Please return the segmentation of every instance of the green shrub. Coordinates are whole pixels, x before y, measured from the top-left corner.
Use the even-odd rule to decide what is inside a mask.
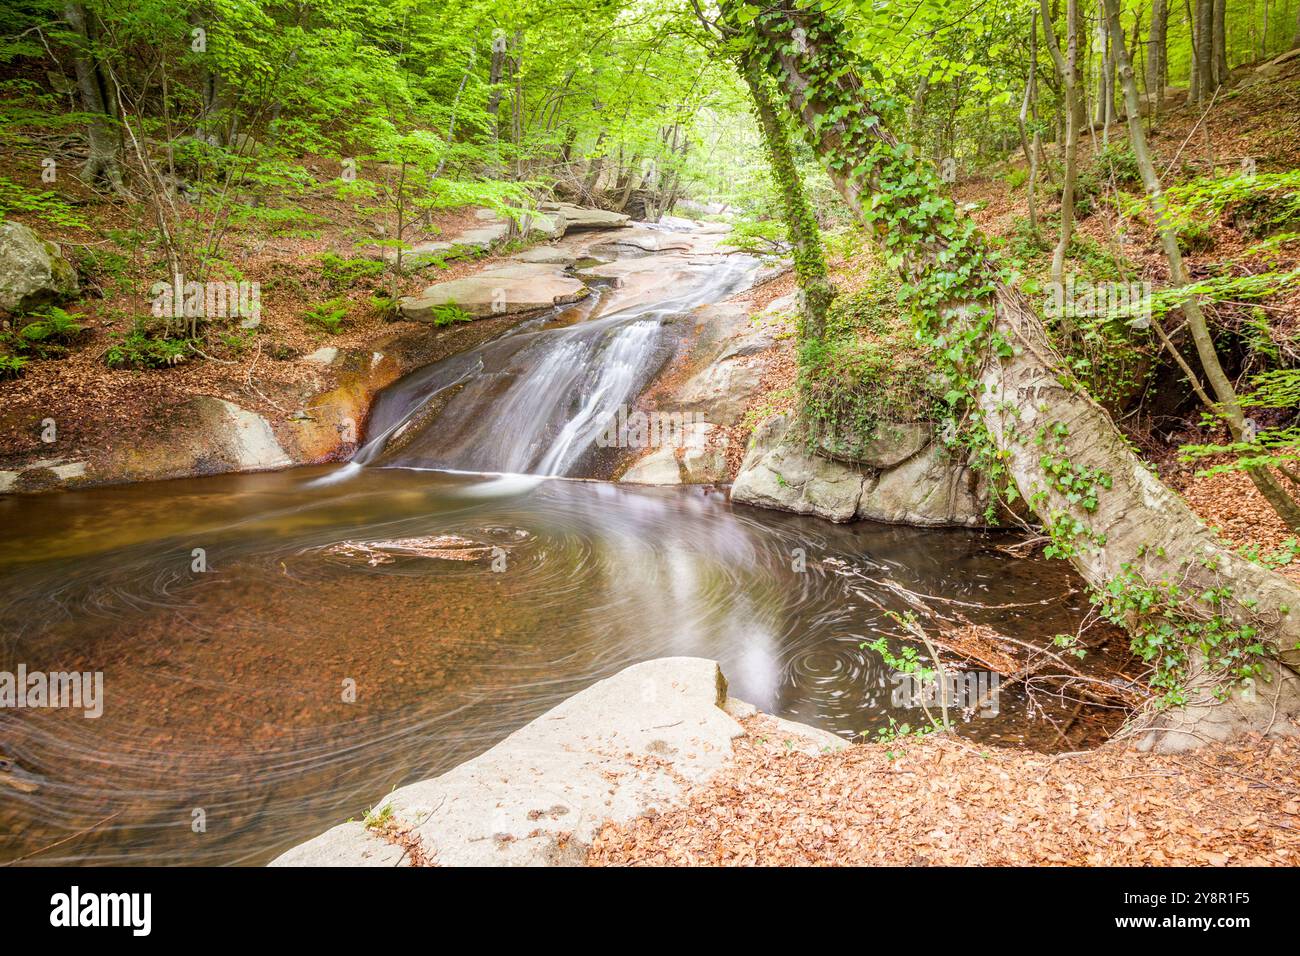
[[[330,334],[340,334],[349,310],[350,304],[345,297],[339,296],[309,307],[304,314],[304,320]]]
[[[152,335],[142,323],[137,323],[130,333],[115,333],[116,340],[105,352],[104,361],[111,368],[155,369],[173,366],[186,361],[192,352],[193,342],[187,338],[174,338]]]
[[[321,256],[322,276],[333,289],[341,291],[352,287],[359,281],[376,277],[384,271],[384,263],[380,260],[365,258],[346,259],[331,252],[326,252]]]
[[[19,355],[0,354],[0,379],[11,378],[18,378],[29,361],[24,357]]]

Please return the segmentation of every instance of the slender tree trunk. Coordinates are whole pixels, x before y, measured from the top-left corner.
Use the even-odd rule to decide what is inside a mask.
[[[1047,44],[1062,84],[1066,125],[1063,163],[1064,167],[1061,201],[1059,237],[1053,255],[1051,270],[1052,282],[1063,283],[1064,261],[1073,233],[1074,221],[1075,189],[1078,171],[1078,152],[1080,129],[1084,115],[1081,100],[1079,64],[1080,19],[1077,0],[1067,0],[1066,51],[1062,53],[1056,39],[1054,27],[1047,8],[1047,0],[1040,0]]]
[[[1146,67],[1148,93],[1155,93],[1155,104],[1157,111],[1163,103],[1164,90],[1167,84],[1167,43],[1168,13],[1167,0],[1154,0],[1148,44],[1148,51]]]
[[[910,113],[910,123],[911,135],[915,143],[920,144],[920,136],[925,104],[930,85],[929,73],[924,73],[918,82],[912,101]]]
[[[1018,129],[1022,147],[1029,165],[1027,196],[1029,226],[1035,242],[1039,242],[1039,228],[1036,199],[1038,172],[1038,156],[1041,145],[1036,113],[1036,78],[1038,13],[1031,14],[1029,37],[1030,50],[1028,74],[1020,111],[1018,117]],[[1026,128],[1032,111],[1034,126],[1032,142]]]
[[[1214,9],[1214,0],[1197,0],[1194,56],[1196,94],[1194,98],[1198,105],[1204,105],[1209,99],[1216,88],[1213,75]]]
[[[89,117],[86,124],[89,156],[81,171],[82,178],[90,184],[107,183],[117,194],[126,192],[122,170],[122,145],[114,111],[110,109],[112,98],[95,58],[93,47],[93,30],[84,4],[73,2],[64,6],[64,18],[75,36],[73,58],[77,89],[82,109]]]
[[[1226,84],[1228,80],[1228,65],[1226,49],[1226,0],[1213,0],[1212,76],[1214,89],[1218,89]]]
[[[1226,587],[1229,593],[1214,607],[1224,620],[1256,627],[1261,638],[1288,654],[1300,643],[1300,586],[1224,548],[1184,502],[1149,471],[1102,408],[1076,385],[1054,351],[1039,316],[1022,294],[1004,284],[987,260],[979,230],[964,222],[943,231],[939,223],[957,215],[954,206],[931,187],[931,179],[884,125],[836,17],[819,7],[799,8],[796,0],[772,0],[748,26],[760,39],[754,53],[764,71],[778,82],[845,203],[872,226],[902,271],[904,281],[948,298],[935,306],[946,329],[955,336],[965,329],[977,334],[984,320],[1010,348],[989,349],[969,368],[977,378],[969,394],[996,447],[996,461],[1045,526],[1058,528],[1063,521],[1083,527],[1091,543],[1071,548],[1070,561],[1096,590],[1137,578],[1155,589],[1174,581],[1191,596]],[[1232,695],[1225,704],[1216,694],[1224,682],[1202,670],[1188,676],[1188,705],[1143,743],[1165,749],[1183,749],[1209,738],[1225,739],[1250,728],[1281,732],[1291,727],[1277,716],[1300,712],[1300,677],[1272,664],[1277,680],[1249,695]],[[1061,435],[1057,455],[1075,467],[1106,475],[1108,485],[1092,510],[1086,512],[1054,478],[1050,460],[1031,437],[1044,431]],[[963,280],[952,272],[957,263],[976,272]],[[805,44],[792,42],[794,28],[802,29]],[[945,212],[920,214],[922,208]]]

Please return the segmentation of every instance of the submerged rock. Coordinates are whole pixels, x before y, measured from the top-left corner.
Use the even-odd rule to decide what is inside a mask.
[[[11,312],[29,310],[76,294],[79,286],[75,270],[55,244],[42,239],[32,229],[13,221],[0,222],[0,311]]]
[[[7,787],[22,793],[35,793],[40,789],[43,782],[43,778],[24,769],[10,758],[0,755],[0,788]]]
[[[480,561],[492,557],[493,546],[451,534],[366,542],[347,540],[324,548],[324,553],[342,557],[349,560],[362,560],[370,566],[393,563],[399,558],[421,558],[468,562]]]

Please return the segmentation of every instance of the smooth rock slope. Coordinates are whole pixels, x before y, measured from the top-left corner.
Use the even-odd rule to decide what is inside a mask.
[[[726,681],[715,661],[677,656],[635,664],[583,691],[528,724],[485,753],[441,775],[393,791],[375,810],[388,819],[387,831],[405,831],[404,840],[417,839],[425,856],[443,866],[582,864],[592,839],[606,821],[624,821],[681,799],[689,786],[705,781],[732,757],[732,740],[743,732],[738,720],[756,713],[753,707],[726,697]],[[344,823],[278,857],[271,866],[395,866],[405,862],[406,852],[360,822]],[[821,730],[778,720],[792,747],[814,752],[847,745],[842,739]]]

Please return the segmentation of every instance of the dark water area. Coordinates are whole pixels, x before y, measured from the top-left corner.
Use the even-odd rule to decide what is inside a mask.
[[[634,662],[676,654],[720,660],[733,694],[768,711],[850,736],[921,715],[892,707],[887,668],[862,642],[900,633],[887,611],[912,611],[928,622],[963,618],[1042,643],[1079,625],[1086,601],[1067,566],[1009,557],[1003,534],[849,525],[733,506],[706,488],[636,489],[594,482],[369,468],[338,482],[338,467],[176,481],[27,498],[0,497],[0,671],[98,671],[103,673],[103,715],[93,719],[68,709],[0,711],[0,856],[37,862],[255,864],[364,811],[395,786],[441,772],[481,752],[563,699]],[[404,554],[375,564],[337,545],[447,535],[497,549],[466,560]],[[1044,736],[1015,688],[1002,694],[998,716],[966,720],[959,731],[971,739],[1012,745]],[[203,549],[207,571],[194,571],[195,549]]]

